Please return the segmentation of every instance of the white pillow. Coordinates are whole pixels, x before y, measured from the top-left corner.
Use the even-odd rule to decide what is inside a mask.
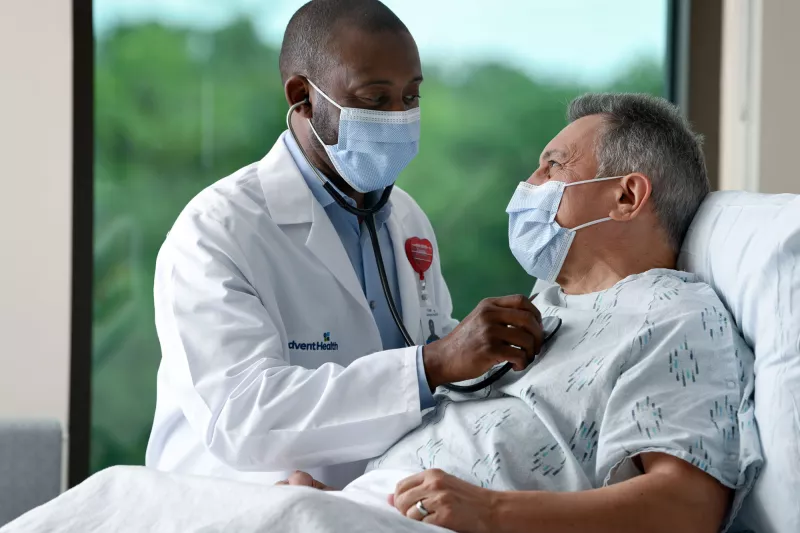
[[[695,217],[683,245],[679,260],[680,268],[697,274],[713,287],[733,315],[748,344],[753,347],[756,357],[755,412],[766,462],[752,493],[746,500],[739,516],[739,525],[761,533],[800,532],[800,195],[769,195],[739,192],[717,192],[709,195]]]

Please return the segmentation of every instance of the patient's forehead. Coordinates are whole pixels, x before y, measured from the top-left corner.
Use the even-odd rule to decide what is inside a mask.
[[[603,115],[590,115],[576,120],[569,124],[556,135],[544,149],[542,155],[543,163],[552,156],[559,156],[564,161],[555,158],[564,164],[586,159],[595,160],[594,152],[595,142],[603,125]]]

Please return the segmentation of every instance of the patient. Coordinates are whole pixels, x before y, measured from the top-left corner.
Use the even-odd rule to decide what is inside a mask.
[[[488,390],[473,394],[458,394],[439,388],[436,407],[426,414],[422,424],[374,461],[354,486],[393,493],[389,502],[410,518],[464,532],[538,531],[557,532],[713,532],[728,527],[762,462],[753,413],[753,357],[714,291],[689,274],[675,270],[678,250],[698,206],[709,189],[700,142],[678,110],[666,101],[643,95],[588,94],[570,103],[568,126],[547,145],[532,176],[514,194],[508,208],[510,250],[530,275],[559,284],[542,291],[533,301],[543,316],[559,316],[564,326],[525,371],[509,373]],[[298,473],[291,484],[311,482]]]

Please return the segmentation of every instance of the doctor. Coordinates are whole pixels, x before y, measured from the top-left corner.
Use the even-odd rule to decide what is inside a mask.
[[[525,367],[542,345],[539,313],[523,295],[484,300],[460,325],[451,317],[452,303],[442,274],[434,233],[424,213],[407,194],[395,186],[386,204],[374,216],[388,284],[415,346],[407,347],[386,302],[365,220],[346,211],[322,185],[326,182],[354,208],[372,208],[417,152],[419,133],[419,92],[422,76],[416,43],[402,22],[378,0],[313,0],[295,13],[286,30],[279,61],[294,134],[286,131],[261,161],[246,167],[199,193],[178,217],[159,254],[156,267],[155,294],[156,324],[162,349],[156,412],[146,458],[147,465],[161,470],[219,476],[268,483],[283,479],[294,469],[303,469],[327,485],[342,486],[364,471],[364,461],[379,454],[420,423],[422,410],[433,405],[431,390],[442,384],[478,377],[500,361],[511,361],[517,370]],[[413,246],[433,252],[411,266]],[[423,346],[432,329],[443,338]]]

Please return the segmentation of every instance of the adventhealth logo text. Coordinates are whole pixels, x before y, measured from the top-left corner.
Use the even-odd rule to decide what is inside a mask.
[[[304,342],[290,341],[288,346],[290,350],[299,350],[314,351],[318,350],[333,351],[338,350],[338,343],[331,341],[330,332],[325,332],[323,335],[323,340],[321,341]]]

